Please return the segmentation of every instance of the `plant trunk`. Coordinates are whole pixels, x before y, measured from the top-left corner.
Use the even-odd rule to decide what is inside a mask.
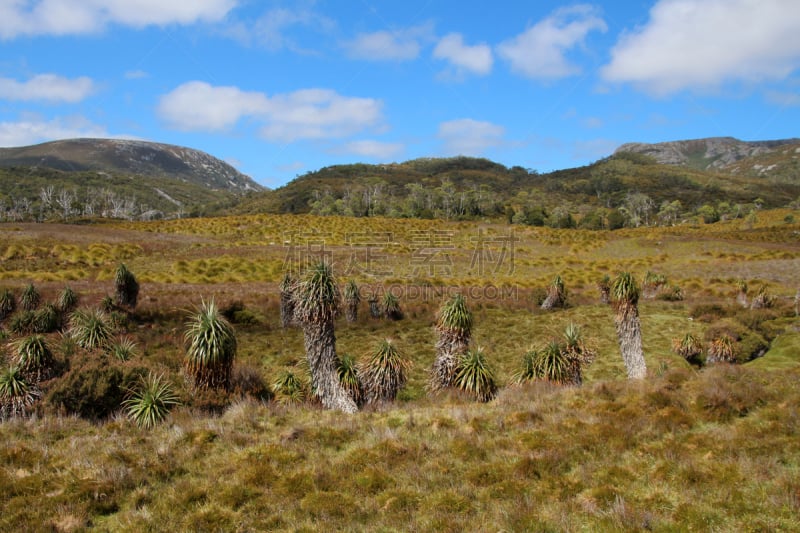
[[[303,324],[305,347],[311,374],[313,389],[325,408],[338,410],[347,413],[355,413],[358,409],[353,399],[341,385],[338,376],[338,357],[336,352],[333,320],[320,323],[307,323]]]
[[[747,293],[743,291],[738,291],[736,300],[739,305],[747,309],[748,305]]]
[[[553,287],[549,287],[547,296],[541,305],[541,309],[545,310],[549,310],[557,308],[560,308],[564,306],[564,299],[562,293],[557,289]]]
[[[347,322],[356,322],[358,315],[358,300],[351,300],[346,302],[345,313],[346,318]]]
[[[431,384],[431,390],[440,390],[454,385],[459,359],[467,352],[469,345],[469,336],[461,335],[447,331],[439,331],[439,339],[436,344],[436,351],[437,355],[432,369]]]
[[[382,318],[382,313],[379,307],[377,298],[370,298],[368,304],[369,302],[370,312],[372,318],[378,319]]]
[[[609,304],[610,302],[610,287],[602,287],[600,290],[600,300],[601,304]]]
[[[295,325],[294,310],[294,303],[291,292],[285,291],[281,291],[280,296],[280,307],[281,323],[283,328],[287,328]]]
[[[627,303],[623,303],[618,309],[615,317],[615,321],[619,344],[621,352],[627,371],[628,379],[642,379],[646,377],[646,366],[643,354],[642,344],[641,329],[638,308],[635,304]]]

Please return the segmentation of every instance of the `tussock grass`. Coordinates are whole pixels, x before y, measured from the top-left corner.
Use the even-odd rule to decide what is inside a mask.
[[[44,301],[57,301],[67,275],[89,309],[114,292],[114,268],[123,260],[142,282],[137,308],[118,326],[137,346],[137,354],[122,362],[109,351],[81,349],[71,335],[45,334],[57,361],[70,363],[65,376],[41,383],[44,395],[25,410],[34,417],[0,423],[0,529],[199,530],[441,530],[737,530],[799,530],[798,438],[800,325],[786,306],[795,293],[800,241],[761,214],[750,231],[733,224],[593,233],[520,228],[514,273],[468,270],[476,225],[404,220],[264,216],[106,224],[46,235],[39,224],[5,232],[0,254],[0,287],[18,295],[33,280]],[[288,239],[297,238],[299,226],[325,234],[335,266],[348,265],[347,233],[384,230],[397,242],[382,249],[394,271],[380,283],[356,271],[352,276],[365,293],[381,284],[399,293],[406,319],[398,322],[339,317],[335,323],[338,352],[363,354],[383,338],[392,338],[410,363],[395,402],[367,408],[348,418],[323,410],[312,399],[301,331],[281,327],[279,288]],[[275,402],[266,394],[195,395],[183,371],[185,312],[198,297],[238,303],[258,320],[236,323],[237,353],[232,388],[244,391],[273,384]],[[472,343],[486,348],[498,389],[495,401],[480,403],[454,389],[431,397],[426,388],[435,354],[437,308],[454,293],[469,294]],[[628,384],[616,340],[612,308],[600,303],[596,281],[624,270],[642,280],[648,270],[658,271],[683,288],[685,301],[639,301],[647,380]],[[585,343],[597,351],[594,363],[584,369],[581,387],[563,388],[540,382],[510,386],[525,348],[560,336],[570,323],[581,325]],[[772,344],[768,353],[748,363],[695,369],[673,347],[673,339],[741,330]],[[119,408],[125,392],[150,373],[167,378],[184,404],[147,432],[136,428]],[[454,230],[451,278],[439,271],[429,280],[410,265],[415,231]],[[766,310],[731,311],[737,278],[755,288],[767,283],[776,305]],[[543,313],[535,289],[544,289],[557,273],[570,282],[570,307]],[[94,379],[93,405],[77,403],[86,379]],[[56,397],[68,411],[85,412],[92,420],[60,415]],[[485,223],[484,229],[503,235],[505,226]],[[104,383],[117,387],[116,395],[99,393]],[[20,337],[9,330],[6,351]],[[702,315],[691,313],[709,303]]]

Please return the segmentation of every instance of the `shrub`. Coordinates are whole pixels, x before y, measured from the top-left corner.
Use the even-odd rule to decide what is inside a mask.
[[[469,351],[464,355],[460,359],[455,379],[455,386],[465,392],[475,397],[478,401],[485,402],[492,400],[495,396],[497,391],[497,386],[495,381],[493,372],[486,362],[483,350],[479,349]]]
[[[709,364],[722,362],[727,363],[732,363],[736,361],[736,353],[734,343],[734,339],[730,336],[726,334],[723,334],[715,338],[710,343],[708,349],[707,361]]]
[[[218,388],[227,390],[230,385],[230,379],[237,348],[237,343],[234,330],[230,323],[220,314],[213,300],[208,305],[204,302],[199,310],[186,325],[185,339],[188,345],[185,360],[185,366],[195,385],[202,388]]]
[[[79,365],[75,365],[60,379],[55,382],[47,396],[47,403],[59,410],[93,420],[99,420],[107,417],[120,408],[128,390],[147,374],[147,369],[140,366],[133,366],[128,363],[115,362],[104,355],[94,353],[81,360]]]
[[[163,420],[172,408],[180,403],[171,385],[163,376],[150,373],[146,378],[142,377],[137,387],[130,390],[128,396],[122,403],[127,415],[139,428],[150,429]]]
[[[273,398],[273,394],[258,368],[245,363],[241,364],[237,364],[233,371],[231,378],[231,387],[232,393],[241,397],[247,396],[260,401],[268,401]]]
[[[41,301],[41,295],[32,283],[26,286],[22,293],[20,300],[20,304],[23,310],[30,311],[37,309]]]
[[[38,389],[27,381],[21,369],[17,366],[12,365],[3,369],[0,373],[0,420],[6,420],[12,418],[26,416],[30,407],[31,407],[40,395]]]
[[[407,373],[411,366],[411,361],[403,357],[392,342],[387,339],[382,341],[360,370],[362,378],[366,403],[374,403],[384,401],[394,401],[401,388],[405,385],[407,378]]]

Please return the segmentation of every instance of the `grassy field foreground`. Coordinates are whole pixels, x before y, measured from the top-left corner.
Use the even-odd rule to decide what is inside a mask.
[[[81,307],[95,307],[110,291],[115,265],[124,261],[142,282],[138,309],[119,330],[137,342],[137,355],[125,363],[76,350],[57,332],[47,338],[68,373],[43,388],[99,365],[140,368],[164,374],[175,386],[184,404],[153,430],[139,430],[119,413],[100,421],[65,414],[47,392],[33,418],[0,422],[0,530],[200,531],[323,530],[409,531],[794,531],[800,529],[800,325],[792,307],[800,270],[800,227],[779,211],[761,213],[756,224],[735,221],[705,226],[599,232],[522,229],[515,234],[514,269],[473,269],[475,235],[506,235],[504,225],[275,216],[87,226],[0,225],[0,290],[35,283],[48,302],[67,284],[81,296]],[[338,351],[362,358],[388,337],[413,361],[410,379],[397,402],[348,416],[323,411],[313,404],[284,405],[243,395],[198,400],[182,375],[183,331],[188,312],[212,297],[224,306],[238,301],[245,312],[237,325],[239,374],[270,384],[284,371],[304,373],[302,333],[280,327],[277,288],[292,237],[320,233],[341,271],[353,255],[352,234],[392,234],[375,256],[392,265],[389,275],[352,274],[365,289],[397,288],[406,317],[397,323],[369,318],[364,301],[358,323],[337,322]],[[482,405],[456,393],[427,396],[427,376],[434,357],[433,319],[444,293],[465,290],[476,319],[472,345],[482,346],[502,388],[497,399]],[[642,300],[640,307],[648,380],[629,383],[617,348],[611,309],[598,303],[597,280],[625,269],[642,278],[647,270],[663,274],[685,294],[683,301]],[[579,388],[558,388],[545,383],[513,384],[524,351],[560,337],[569,323],[577,323],[598,354]],[[671,351],[672,340],[690,332],[700,337],[714,330],[746,327],[749,338],[768,343],[766,354],[748,363],[695,369]],[[413,261],[420,235],[446,231],[450,269],[427,277]],[[775,298],[775,308],[761,313],[732,306],[739,278],[755,288],[764,283]],[[570,308],[548,312],[539,310],[536,297],[557,273],[568,287]],[[11,358],[15,336],[6,331],[1,350]]]

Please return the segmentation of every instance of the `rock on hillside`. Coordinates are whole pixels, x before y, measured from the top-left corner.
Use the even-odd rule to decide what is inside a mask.
[[[141,141],[108,139],[73,139],[50,142],[32,146],[12,148],[0,148],[0,167],[18,166],[45,167],[66,171],[95,171],[131,175],[172,178],[213,189],[239,193],[264,189],[249,177],[241,173],[230,165],[204,152],[179,146]]]
[[[652,144],[642,143],[631,143],[623,144],[614,153],[627,152],[632,152],[651,156],[659,163],[663,164],[687,166],[701,170],[721,170],[745,158],[766,154],[783,145],[796,143],[800,140],[794,139],[748,142],[729,137],[717,137],[700,139],[666,142]]]

